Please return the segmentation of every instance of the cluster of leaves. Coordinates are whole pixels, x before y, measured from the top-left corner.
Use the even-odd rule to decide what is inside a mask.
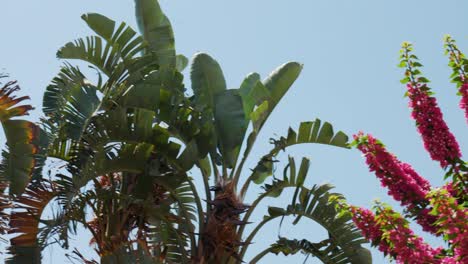
[[[0,92],[0,119],[6,135],[8,150],[3,152],[3,162],[0,167],[0,233],[11,233],[8,263],[39,263],[42,249],[51,243],[57,243],[65,249],[69,247],[68,239],[83,227],[92,234],[92,243],[103,263],[240,263],[257,233],[267,222],[288,216],[295,216],[295,224],[302,219],[314,220],[329,232],[329,239],[315,243],[304,239],[299,242],[282,238],[254,258],[254,263],[269,252],[289,254],[301,252],[317,257],[327,263],[371,263],[370,253],[361,246],[365,242],[348,216],[340,214],[334,202],[329,201],[332,185],[305,186],[310,161],[304,157],[297,171],[294,159],[290,157],[285,167],[282,181],[273,177],[269,183],[264,182],[272,175],[277,153],[295,144],[317,143],[347,148],[348,137],[342,132],[334,133],[331,124],[318,120],[300,123],[298,132],[290,128],[286,137],[272,139],[273,149],[261,159],[241,186],[243,167],[265,122],[302,71],[302,65],[296,62],[288,62],[277,68],[263,81],[257,73],[249,74],[237,89],[228,89],[219,63],[206,53],[197,53],[192,59],[190,73],[193,96],[186,96],[182,72],[190,62],[185,56],[176,54],[172,26],[156,0],[135,0],[136,16],[141,35],[124,23],[118,23],[100,14],[88,14],[81,16],[95,35],[69,42],[56,53],[59,59],[87,62],[97,73],[97,81],[93,82],[77,67],[66,61],[44,93],[43,108],[44,117],[39,124],[11,118],[23,116],[32,108],[27,105],[16,106],[27,97],[16,98],[11,94],[19,88],[9,82]],[[285,209],[270,207],[266,216],[243,241],[245,226],[253,212],[265,197],[279,197],[287,187],[295,190],[293,199]],[[263,186],[264,191],[248,206],[243,202],[251,182]],[[199,194],[190,173],[202,178],[204,197]],[[94,263],[75,249],[70,257],[85,263]],[[52,216],[45,218],[42,213],[46,207],[53,208]]]

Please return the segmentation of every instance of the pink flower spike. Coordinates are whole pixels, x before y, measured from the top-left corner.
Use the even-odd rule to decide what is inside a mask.
[[[442,168],[445,168],[455,160],[461,158],[461,154],[459,146],[456,140],[443,119],[443,116],[435,98],[430,96],[429,89],[425,84],[414,86],[411,84],[407,84],[408,94],[410,101],[409,105],[412,109],[412,117],[416,122],[418,130],[423,139],[424,145],[433,160],[439,161]]]
[[[354,136],[358,144],[357,148],[363,153],[367,163],[371,172],[375,172],[376,176],[380,179],[382,186],[388,187],[390,196],[392,196],[403,205],[418,204],[427,202],[425,197],[430,190],[431,187],[428,181],[416,173],[410,165],[399,161],[393,154],[389,153],[379,141],[370,134],[365,135],[361,133]]]
[[[429,194],[431,206],[434,208],[432,214],[438,218],[439,233],[440,231],[446,235],[444,236],[454,249],[454,255],[460,262],[458,263],[468,263],[468,210],[463,205],[459,205],[457,201],[450,193],[451,186],[449,184],[441,188],[433,191]]]
[[[384,145],[371,135],[360,132],[353,137],[357,143],[357,147],[364,155],[370,171],[374,173],[381,182],[382,186],[388,188],[388,194],[392,196],[395,200],[399,201],[402,206],[406,206],[409,210],[414,212],[417,207],[421,208],[425,208],[429,202],[425,197],[431,189],[430,183],[424,178],[419,175],[409,164],[401,162],[392,154],[385,149]],[[437,230],[433,225],[436,218],[428,213],[428,210],[418,209],[422,212],[416,212],[416,222],[421,225],[425,231],[436,234]]]
[[[378,247],[380,251],[391,256],[399,263],[424,264],[429,263],[457,263],[455,262],[449,262],[453,259],[447,259],[443,262],[436,257],[441,253],[442,248],[433,248],[422,240],[423,239],[415,235],[412,230],[408,227],[406,222],[401,216],[390,209],[379,210],[378,215],[367,209],[351,206],[350,209],[353,221],[362,232],[363,236],[373,242],[374,245]]]

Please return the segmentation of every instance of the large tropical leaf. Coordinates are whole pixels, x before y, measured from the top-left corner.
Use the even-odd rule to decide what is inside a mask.
[[[244,134],[248,126],[248,122],[245,117],[242,103],[242,99],[237,90],[226,90],[215,97],[215,103],[214,114],[217,134],[219,139],[220,150],[224,161],[229,169],[235,166],[240,149],[244,138]]]
[[[250,73],[244,80],[241,85],[239,89],[239,93],[241,96],[243,101],[244,111],[246,118],[250,120],[252,111],[253,111],[255,106],[261,105],[264,101],[268,101],[270,97],[270,93],[261,81],[259,73]]]
[[[164,121],[167,125],[172,125],[183,118],[184,111],[191,111],[185,105],[185,98],[183,98],[183,85],[181,76],[178,72],[171,78],[167,79],[167,73],[158,70],[154,70],[137,80],[133,82],[131,86],[126,87],[119,93],[114,96],[107,99],[116,105],[121,107],[144,108],[156,112],[157,117],[160,121]],[[185,114],[190,115],[187,112]]]
[[[0,165],[0,178],[9,182],[9,186],[10,194],[18,195],[22,193],[26,187],[32,176],[34,171],[36,162],[34,156],[37,151],[36,147],[33,143],[33,139],[37,135],[39,130],[37,126],[27,121],[21,120],[10,120],[2,122],[7,142],[7,149],[3,151],[2,155],[3,157],[2,162]]]
[[[263,126],[268,117],[298,77],[302,69],[302,65],[296,62],[289,62],[280,66],[276,69],[263,81],[262,85],[258,84],[255,84],[250,92],[256,94],[257,105],[261,105],[258,102],[265,98],[267,102],[268,107],[261,112],[263,117],[258,119],[253,122],[257,133]]]
[[[179,233],[178,249],[174,249],[177,256],[180,254],[185,255],[181,252],[185,250],[185,245],[190,243],[191,254],[195,254],[196,244],[195,233],[195,227],[194,223],[198,220],[199,223],[204,220],[204,216],[201,207],[200,209],[201,203],[200,198],[194,192],[194,185],[190,183],[191,179],[186,179],[188,181],[181,184],[177,187],[169,191],[176,202],[174,205],[176,210],[177,214],[181,220],[178,222],[177,231],[178,235]],[[197,211],[198,209],[198,218],[196,217]]]
[[[17,117],[27,115],[29,111],[34,108],[30,105],[17,105],[26,100],[30,99],[28,96],[18,97],[12,94],[20,89],[16,81],[10,81],[3,86],[0,90],[0,121],[5,121],[10,119],[13,117]]]
[[[9,193],[17,195],[21,194],[26,187],[34,171],[36,162],[34,156],[38,149],[34,143],[37,138],[39,133],[39,128],[34,124],[28,121],[16,119],[10,119],[26,115],[33,108],[29,105],[17,105],[30,98],[26,96],[18,98],[12,94],[20,89],[15,82],[9,82],[0,89],[0,121],[5,133],[7,150],[4,150],[2,154],[3,157],[0,166],[0,182],[6,181],[9,186]]]
[[[192,140],[196,138],[197,143],[200,147],[195,146],[203,158],[214,143],[209,140],[211,137],[206,135],[207,133],[213,134],[211,129],[207,132],[202,125],[209,122],[201,117],[202,113],[196,111],[190,106],[190,102],[184,96],[183,91],[184,89],[180,73],[176,72],[172,78],[167,79],[167,72],[155,70],[150,72],[127,88],[125,88],[116,96],[110,96],[106,101],[113,104],[107,109],[111,110],[116,107],[121,108],[132,108],[152,111],[155,115],[153,121],[167,125],[170,129],[168,130],[172,136],[182,141],[187,145],[191,144]],[[210,121],[210,128],[214,127],[211,119]]]
[[[296,62],[289,62],[282,65],[275,70],[262,82],[260,80],[260,76],[255,73],[249,75],[244,81],[239,89],[243,100],[244,110],[245,115],[252,123],[253,129],[248,136],[242,160],[234,175],[234,181],[238,182],[243,165],[247,158],[252,148],[261,129],[276,106],[292,85],[299,75],[302,69],[302,65]],[[243,139],[245,136],[245,130],[244,132]]]
[[[214,147],[218,147],[223,159],[223,163],[226,167],[231,168],[235,165],[240,147],[247,124],[244,113],[242,100],[238,90],[226,90],[226,82],[221,68],[216,60],[204,53],[197,53],[193,59],[191,67],[191,77],[195,110],[202,112],[202,116],[199,122],[200,132],[197,138],[201,159],[208,151],[215,157]]]
[[[146,53],[155,52],[157,55],[161,66],[173,69],[176,67],[176,60],[174,39],[174,35],[170,21],[162,11],[157,0],[135,0],[136,15],[138,26],[144,38],[149,44]],[[184,68],[178,62],[180,68]]]
[[[164,86],[162,79],[161,72],[159,71],[153,71],[123,92],[121,97],[117,100],[117,104],[123,107],[135,107],[142,108],[154,111],[159,111],[161,98],[162,97],[166,96],[163,94],[169,92]]]
[[[268,117],[298,77],[302,69],[302,65],[296,62],[289,62],[280,66],[276,69],[262,82],[259,75],[256,73],[249,74],[243,82],[239,90],[243,100],[246,117],[250,117],[253,123],[254,129],[257,134]],[[255,106],[259,107],[253,112]]]
[[[194,95],[195,104],[200,107],[204,107],[213,110],[215,105],[215,97],[219,94],[226,90],[226,82],[221,68],[216,60],[215,60],[207,54],[203,53],[196,53],[192,59],[191,72],[191,78],[192,88]]]
[[[298,77],[302,69],[302,65],[297,62],[289,62],[280,66],[271,73],[263,82],[265,86],[270,92],[270,100],[269,107],[272,111],[287,92],[292,85]]]

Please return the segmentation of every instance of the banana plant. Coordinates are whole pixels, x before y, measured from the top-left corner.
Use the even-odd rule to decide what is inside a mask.
[[[0,232],[11,233],[8,263],[40,263],[40,250],[56,241],[65,249],[69,248],[68,237],[86,229],[92,234],[92,243],[102,263],[240,263],[247,260],[246,254],[257,233],[268,222],[285,217],[295,217],[294,225],[303,220],[315,221],[328,231],[329,239],[315,242],[281,238],[249,261],[255,263],[268,253],[289,255],[302,252],[320,259],[325,263],[371,263],[370,253],[361,246],[365,241],[347,216],[339,214],[330,198],[338,196],[329,185],[316,185],[307,189],[306,178],[310,161],[303,157],[298,169],[292,156],[286,161],[282,180],[276,178],[277,155],[292,145],[303,144],[324,144],[348,149],[348,137],[342,132],[333,133],[332,124],[318,120],[300,123],[297,130],[290,128],[286,136],[270,140],[273,149],[258,159],[257,165],[250,171],[244,167],[266,121],[300,74],[303,65],[291,61],[280,66],[262,81],[258,73],[249,74],[236,89],[228,89],[221,67],[217,61],[204,52],[195,54],[190,64],[191,95],[187,95],[182,72],[189,64],[189,60],[176,52],[172,26],[156,0],[135,0],[136,16],[140,34],[130,27],[99,14],[86,14],[81,17],[95,34],[66,43],[57,53],[58,58],[66,60],[59,72],[46,89],[43,100],[44,117],[37,125],[26,121],[10,120],[31,110],[30,106],[13,107],[26,98],[13,98],[11,84],[0,91],[0,118],[6,134],[9,152],[5,152],[0,172]],[[283,208],[269,207],[267,216],[256,225],[248,221],[265,197],[280,197],[287,188],[294,189],[293,199]],[[97,77],[89,78],[76,66],[71,63],[75,59],[88,64]],[[247,206],[246,194],[253,183],[264,190]],[[69,257],[84,263],[95,263],[75,249]],[[46,218],[41,214],[47,206],[54,208],[52,216]],[[194,177],[199,177],[204,186],[195,186]],[[250,233],[245,233],[246,224],[254,225]]]

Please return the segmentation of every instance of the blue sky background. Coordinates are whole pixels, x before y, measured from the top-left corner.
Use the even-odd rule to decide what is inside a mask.
[[[198,51],[208,52],[221,63],[229,88],[237,88],[248,73],[255,71],[265,77],[272,70],[286,61],[295,60],[304,64],[304,69],[300,77],[278,107],[265,127],[251,156],[259,157],[269,150],[268,138],[285,135],[289,126],[297,128],[300,122],[320,118],[351,135],[361,130],[371,133],[382,140],[400,159],[409,163],[434,185],[441,185],[443,172],[424,150],[407,107],[407,99],[402,97],[406,88],[401,84],[402,70],[397,67],[400,42],[407,40],[414,43],[416,52],[424,65],[423,72],[430,80],[448,124],[460,143],[462,152],[468,155],[468,128],[458,104],[455,87],[448,79],[450,72],[443,52],[442,37],[448,33],[458,40],[459,47],[468,52],[467,16],[468,2],[463,0],[389,1],[378,0],[278,1],[257,0],[221,1],[209,0],[199,1],[165,0],[160,2],[173,24],[178,52],[190,57]],[[136,29],[133,0],[69,1],[50,0],[44,1],[2,1],[0,21],[0,69],[19,81],[24,93],[31,96],[33,105],[37,108],[30,118],[35,121],[39,117],[44,89],[58,71],[61,63],[55,56],[56,50],[68,41],[92,34],[79,15],[88,12],[99,12],[118,21],[126,21]],[[293,147],[288,153],[296,157],[307,156],[312,159],[308,184],[330,182],[354,204],[370,207],[374,198],[394,204],[374,176],[369,172],[359,152],[314,145]],[[280,231],[280,235],[311,240],[325,238],[325,233],[313,223],[305,221],[295,227],[285,224]],[[276,240],[278,233],[278,222],[264,228],[249,252],[251,257]],[[53,247],[44,251],[44,263],[65,263],[64,251]],[[284,257],[269,255],[260,263],[302,263],[304,256]],[[85,255],[93,256],[89,245],[89,235],[82,232],[72,245],[80,248]],[[374,263],[388,263],[377,251],[373,251]],[[246,202],[250,202],[261,189],[252,187]],[[266,206],[253,218],[259,220],[266,211]],[[438,245],[441,241],[425,236],[430,243]],[[274,201],[274,205],[286,205],[289,200]],[[254,157],[247,165],[251,168],[257,161]],[[309,258],[308,263],[320,263],[315,259]],[[288,155],[281,155],[283,162]],[[5,142],[1,134],[0,143]]]

